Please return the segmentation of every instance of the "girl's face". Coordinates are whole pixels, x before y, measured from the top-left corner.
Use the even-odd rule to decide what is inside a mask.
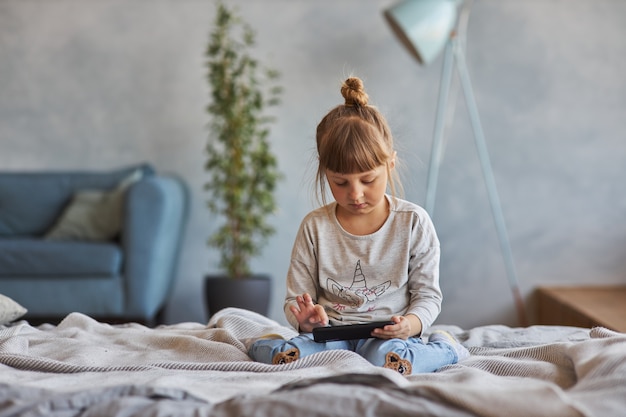
[[[345,174],[340,174],[326,169],[326,175],[332,194],[338,204],[337,215],[350,216],[354,216],[387,213],[387,203],[385,197],[388,177],[387,170],[385,165],[381,165],[373,170],[361,173]]]

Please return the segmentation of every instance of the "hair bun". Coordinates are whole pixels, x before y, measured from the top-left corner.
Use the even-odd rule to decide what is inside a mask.
[[[351,77],[343,82],[341,89],[341,93],[345,100],[345,106],[367,106],[369,98],[367,94],[364,90],[363,84],[362,80],[356,77]]]

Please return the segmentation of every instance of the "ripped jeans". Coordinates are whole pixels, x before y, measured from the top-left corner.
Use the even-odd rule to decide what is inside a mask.
[[[380,339],[374,338],[316,343],[311,333],[303,333],[289,340],[281,339],[258,339],[250,348],[248,353],[253,360],[264,363],[273,364],[287,363],[306,356],[323,351],[336,349],[353,351],[361,356],[374,365],[392,369],[406,375],[432,372],[444,366],[456,363],[458,359],[456,351],[447,343],[436,341],[425,343],[418,337],[413,337],[406,339]]]

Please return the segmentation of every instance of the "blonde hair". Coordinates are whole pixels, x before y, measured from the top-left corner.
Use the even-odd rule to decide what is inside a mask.
[[[363,82],[358,77],[350,77],[342,83],[341,90],[345,103],[334,108],[321,120],[317,127],[316,138],[319,161],[316,179],[316,185],[322,205],[326,205],[326,170],[344,174],[360,173],[372,170],[382,165],[386,166],[391,194],[396,198],[396,190],[402,188],[396,170],[392,170],[392,162],[395,154],[391,132],[386,120],[374,106],[368,105],[369,98],[363,87]]]

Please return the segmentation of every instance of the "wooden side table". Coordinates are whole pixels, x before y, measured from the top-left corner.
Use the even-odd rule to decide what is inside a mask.
[[[539,324],[552,325],[564,325],[590,328],[596,326],[602,326],[618,332],[626,332],[626,286],[570,286],[568,287],[538,287],[537,292],[537,317]]]

